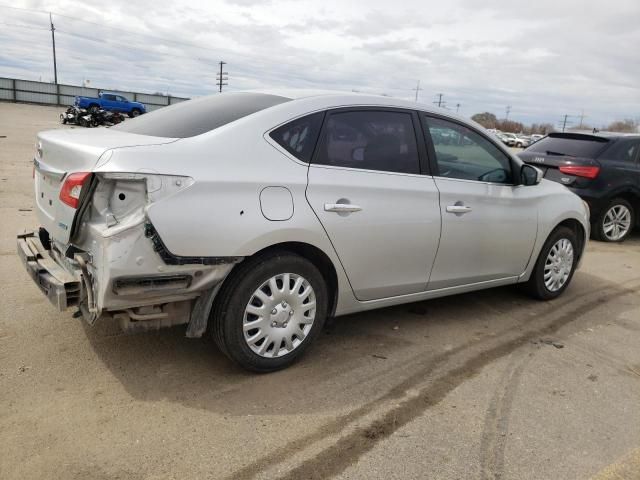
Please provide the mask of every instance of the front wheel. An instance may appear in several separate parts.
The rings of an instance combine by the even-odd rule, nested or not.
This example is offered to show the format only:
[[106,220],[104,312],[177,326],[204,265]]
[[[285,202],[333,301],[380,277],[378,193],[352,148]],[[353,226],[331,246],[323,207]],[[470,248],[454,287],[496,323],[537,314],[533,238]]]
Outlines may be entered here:
[[141,113],[142,112],[138,109],[133,109],[129,114],[130,117],[133,118],[134,118],[140,115]]
[[555,229],[548,238],[541,250],[530,278],[524,287],[532,296],[541,300],[551,300],[561,295],[568,286],[573,276],[576,266],[579,253],[577,249],[577,239],[574,231],[566,227],[562,226]]
[[269,372],[287,367],[299,358],[321,331],[327,314],[328,302],[327,287],[323,277],[316,267],[304,258],[290,252],[275,252],[269,255],[248,259],[236,267],[225,281],[216,299],[209,323],[211,335],[222,352],[245,369],[257,372]]
[[635,214],[633,207],[626,199],[619,198],[611,201],[608,206],[604,209],[602,214],[597,218],[593,230],[594,236],[599,240],[607,242],[620,242],[624,241],[633,229]]

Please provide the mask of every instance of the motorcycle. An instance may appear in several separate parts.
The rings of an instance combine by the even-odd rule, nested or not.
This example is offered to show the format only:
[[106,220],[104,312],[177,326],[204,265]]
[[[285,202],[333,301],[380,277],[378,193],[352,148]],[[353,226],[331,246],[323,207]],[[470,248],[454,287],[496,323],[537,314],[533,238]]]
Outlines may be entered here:
[[62,124],[79,124],[79,119],[83,116],[87,115],[87,111],[85,109],[81,109],[75,106],[69,106],[65,112],[59,115],[60,121]]

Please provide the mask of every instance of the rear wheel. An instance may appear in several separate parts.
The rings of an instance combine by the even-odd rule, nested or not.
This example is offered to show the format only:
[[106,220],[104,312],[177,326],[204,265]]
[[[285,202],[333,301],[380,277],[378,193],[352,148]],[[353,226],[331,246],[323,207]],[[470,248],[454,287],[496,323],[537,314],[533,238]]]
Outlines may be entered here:
[[541,250],[530,278],[524,286],[528,293],[541,300],[551,300],[561,295],[568,286],[573,276],[578,259],[577,240],[574,231],[566,227],[562,226],[555,229],[548,238]]
[[611,201],[596,220],[593,230],[594,236],[599,240],[607,242],[621,242],[626,239],[633,229],[634,226],[635,212],[632,206],[626,199],[618,198]]
[[276,252],[268,255],[247,259],[237,267],[226,280],[216,300],[209,323],[211,335],[218,346],[230,359],[247,369],[258,372],[270,372],[287,367],[300,357],[320,332],[326,318],[328,301],[326,284],[321,274],[313,264],[304,258],[288,252]]
[[138,109],[133,109],[129,114],[129,116],[133,118],[139,116],[141,113],[142,112]]
[[98,111],[99,110],[99,106],[97,104],[93,104],[89,106],[88,110],[90,113],[94,113]]

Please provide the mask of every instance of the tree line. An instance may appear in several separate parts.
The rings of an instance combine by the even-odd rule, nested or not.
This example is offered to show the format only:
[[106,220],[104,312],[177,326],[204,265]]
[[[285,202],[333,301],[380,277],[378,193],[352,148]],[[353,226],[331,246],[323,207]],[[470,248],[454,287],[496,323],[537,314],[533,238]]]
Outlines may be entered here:
[[[495,114],[488,112],[474,114],[471,119],[488,129],[496,129],[505,132],[528,134],[540,134],[545,135],[557,130],[552,123],[534,123],[530,125],[526,125],[520,122],[504,119],[498,119]],[[597,130],[605,130],[614,132],[629,133],[637,133],[639,125],[637,121],[630,119],[613,121],[609,124]],[[581,130],[593,130],[593,126],[582,124]],[[575,129],[575,126],[568,127]]]

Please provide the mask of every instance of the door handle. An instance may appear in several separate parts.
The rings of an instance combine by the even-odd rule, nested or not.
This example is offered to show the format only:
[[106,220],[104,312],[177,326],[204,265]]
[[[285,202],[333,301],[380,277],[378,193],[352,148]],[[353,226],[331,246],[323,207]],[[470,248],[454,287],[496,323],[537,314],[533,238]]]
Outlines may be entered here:
[[472,208],[468,206],[462,205],[451,205],[446,207],[446,211],[449,213],[460,214],[464,214],[472,211]]
[[324,206],[324,210],[328,212],[345,213],[350,213],[359,211],[363,208],[357,205],[340,203],[333,204],[325,203]]

